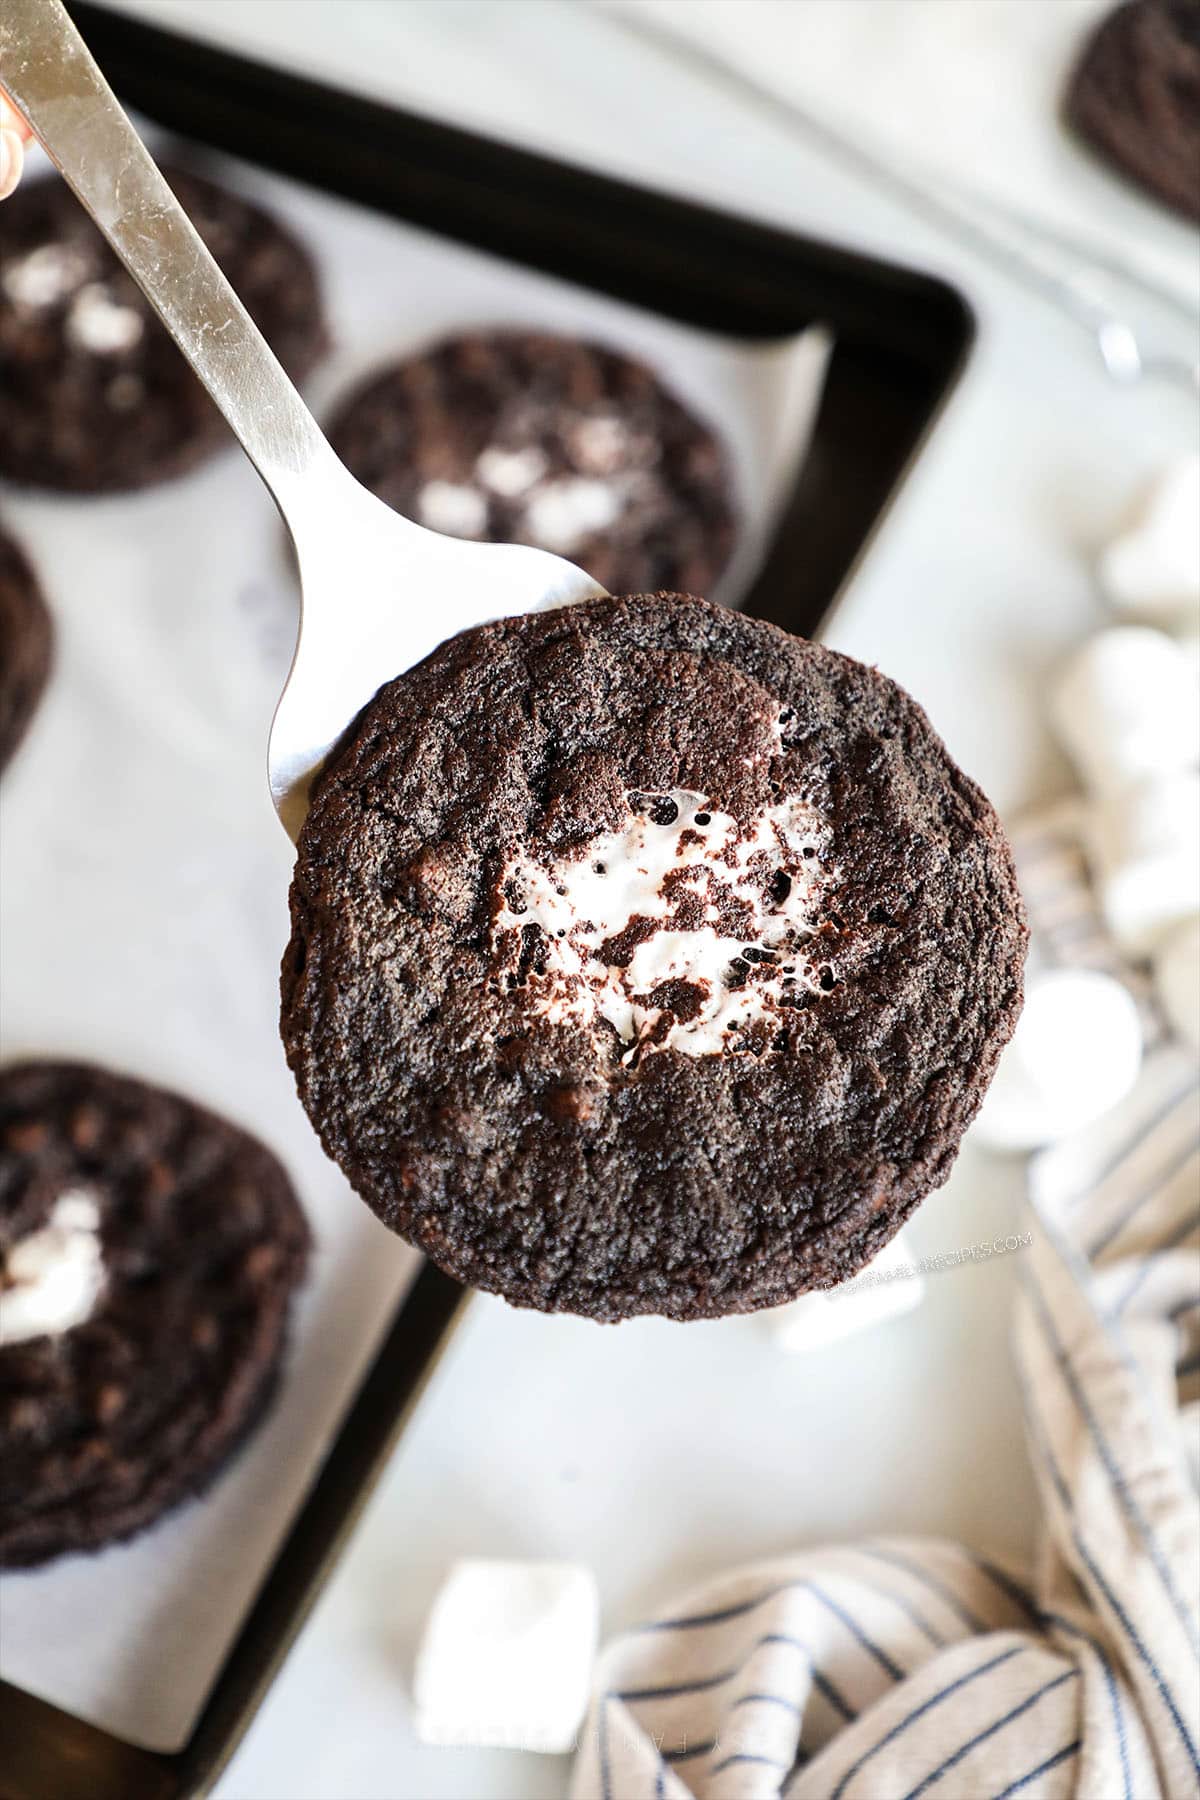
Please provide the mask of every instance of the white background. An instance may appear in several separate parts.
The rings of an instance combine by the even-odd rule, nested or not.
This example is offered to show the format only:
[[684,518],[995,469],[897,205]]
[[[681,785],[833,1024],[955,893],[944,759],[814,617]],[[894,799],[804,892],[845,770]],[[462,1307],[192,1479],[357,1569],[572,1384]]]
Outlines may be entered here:
[[[646,1321],[614,1330],[516,1314],[487,1298],[474,1302],[346,1557],[218,1792],[228,1800],[418,1800],[561,1795],[566,1763],[502,1752],[426,1750],[412,1740],[405,1687],[421,1620],[447,1561],[456,1554],[571,1557],[589,1561],[600,1575],[606,1628],[625,1623],[682,1583],[736,1561],[876,1528],[951,1533],[996,1556],[1027,1557],[1036,1517],[1009,1372],[1007,1321],[1013,1267],[1002,1262],[935,1276],[921,1311],[824,1356],[779,1358],[754,1320],[682,1329]],[[1039,302],[857,178],[826,164],[769,109],[570,0],[148,0],[132,9],[278,55],[417,107],[692,196],[943,269],[965,286],[981,315],[981,340],[965,382],[838,613],[829,641],[880,664],[921,698],[953,751],[1007,812],[1064,787],[1067,773],[1046,737],[1041,694],[1056,657],[1102,617],[1088,563],[1147,468],[1196,438],[1195,404],[1168,390],[1119,391],[1104,383],[1087,340]],[[796,78],[808,102],[933,166],[974,175],[1029,170],[1029,200],[1127,238],[1144,260],[1188,284],[1195,240],[1092,168],[1057,131],[1051,110],[1071,45],[1098,8],[1085,0],[738,0],[739,28]],[[1021,1173],[968,1146],[948,1187],[928,1202],[915,1225],[918,1251],[946,1251],[1014,1227]]]

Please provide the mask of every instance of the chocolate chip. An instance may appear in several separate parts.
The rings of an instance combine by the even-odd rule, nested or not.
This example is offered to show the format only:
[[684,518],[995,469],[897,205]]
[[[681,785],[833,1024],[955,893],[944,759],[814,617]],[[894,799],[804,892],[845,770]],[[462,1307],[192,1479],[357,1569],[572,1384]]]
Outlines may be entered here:
[[517,916],[523,915],[527,910],[526,901],[515,879],[510,877],[504,884],[502,891],[507,910]]
[[544,1109],[549,1116],[565,1122],[578,1124],[586,1122],[594,1110],[593,1096],[583,1087],[576,1085],[565,1085],[550,1090],[543,1103]]
[[101,1386],[93,1397],[92,1406],[93,1415],[100,1422],[106,1424],[111,1423],[124,1407],[127,1396],[126,1389],[118,1383],[108,1382]]
[[147,1168],[144,1178],[144,1197],[156,1200],[163,1199],[173,1190],[177,1183],[176,1172],[165,1162],[155,1158]]
[[201,1314],[193,1320],[190,1335],[192,1344],[199,1350],[206,1351],[213,1349],[218,1342],[219,1332],[216,1320],[211,1315]]
[[650,816],[654,823],[664,827],[672,824],[679,818],[679,809],[677,803],[668,796],[656,797],[653,807],[650,812]]
[[44,1409],[33,1395],[20,1395],[0,1408],[0,1427],[4,1432],[22,1436],[33,1435],[42,1424],[45,1416]]
[[69,1480],[74,1484],[83,1483],[96,1471],[112,1460],[113,1454],[111,1446],[100,1436],[94,1435],[82,1439],[65,1460]]
[[604,940],[597,953],[597,959],[611,967],[627,968],[638,946],[653,937],[660,928],[660,922],[637,913],[620,932]]
[[274,1272],[279,1265],[282,1258],[282,1248],[275,1242],[263,1241],[253,1246],[246,1254],[242,1261],[241,1271],[245,1279],[255,1285],[259,1284]]
[[6,1147],[22,1155],[33,1155],[45,1144],[48,1134],[48,1128],[42,1121],[30,1120],[12,1124],[7,1128],[4,1139]]
[[539,924],[532,922],[521,927],[521,947],[515,980],[518,985],[527,981],[532,974],[545,974],[549,944],[545,933]]
[[699,984],[679,979],[663,981],[653,989],[648,997],[650,1007],[672,1015],[677,1020],[685,1023],[699,1015],[704,999],[704,988]]
[[72,1114],[68,1124],[68,1133],[73,1146],[82,1153],[95,1150],[100,1141],[102,1132],[102,1120],[100,1112],[95,1106],[84,1104],[76,1108]]

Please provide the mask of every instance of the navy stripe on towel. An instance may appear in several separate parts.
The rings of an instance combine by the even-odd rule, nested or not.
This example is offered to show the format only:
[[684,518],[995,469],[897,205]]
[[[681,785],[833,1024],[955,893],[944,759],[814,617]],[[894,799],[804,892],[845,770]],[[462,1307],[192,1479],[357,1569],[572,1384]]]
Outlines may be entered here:
[[776,1758],[748,1752],[741,1752],[732,1754],[713,1766],[711,1774],[715,1775],[736,1764],[758,1764],[782,1769],[789,1766]]
[[1107,1225],[1086,1251],[1089,1262],[1094,1262],[1113,1242],[1133,1219],[1145,1204],[1161,1194],[1163,1188],[1183,1170],[1200,1151],[1200,1139],[1193,1139],[1178,1152],[1165,1167],[1143,1186],[1133,1201]]
[[1066,1683],[1079,1677],[1079,1669],[1070,1669],[1051,1680],[990,1725],[977,1732],[946,1759],[905,1796],[903,1800],[915,1800],[961,1762],[972,1751],[1029,1710],[1045,1695]]
[[1059,1614],[1047,1613],[1044,1619],[1059,1629],[1085,1642],[1097,1657],[1101,1665],[1114,1716],[1114,1726],[1117,1738],[1123,1779],[1123,1800],[1133,1800],[1127,1738],[1123,1711],[1111,1661],[1097,1640],[1071,1620]]
[[973,1635],[981,1635],[990,1628],[940,1579],[900,1552],[874,1544],[855,1545],[856,1552],[885,1562],[906,1572],[938,1596]]
[[840,1800],[848,1784],[859,1771],[864,1766],[888,1744],[893,1741],[920,1718],[965,1686],[996,1667],[1023,1653],[1027,1646],[1019,1644],[1004,1651],[952,1681],[932,1695],[895,1724],[855,1760],[845,1772],[829,1799]]
[[1200,1636],[1194,1616],[1181,1595],[1154,1533],[1137,1502],[1080,1381],[1070,1357],[1059,1336],[1034,1273],[1025,1269],[1023,1276],[1036,1316],[1078,1411],[1085,1422],[1125,1514],[1139,1534],[1165,1593],[1195,1655],[1200,1659]]
[[802,1640],[786,1634],[768,1633],[760,1637],[747,1650],[739,1662],[713,1675],[698,1677],[689,1681],[616,1691],[611,1697],[626,1703],[645,1703],[678,1698],[711,1690],[736,1678],[759,1650],[768,1645],[785,1646],[798,1651],[807,1661],[812,1686],[848,1723],[858,1715],[829,1679],[814,1665],[811,1649]]
[[1110,1322],[1116,1321],[1154,1268],[1162,1252],[1178,1247],[1200,1229],[1200,1214],[1189,1212],[1167,1236],[1154,1245],[1142,1259],[1131,1281],[1120,1298],[1111,1308],[1108,1315]]
[[1082,1740],[1078,1738],[994,1796],[994,1800],[1005,1800],[1027,1787],[1040,1776],[1078,1754]]
[[1135,1138],[1123,1141],[1101,1167],[1091,1172],[1085,1187],[1071,1196],[1066,1204],[1075,1205],[1088,1198],[1145,1144],[1155,1130],[1166,1121],[1180,1103],[1195,1091],[1195,1079],[1190,1077],[1185,1086],[1175,1092],[1141,1125]]
[[1186,1750],[1195,1773],[1200,1777],[1200,1755],[1168,1684],[1129,1616],[1089,1551],[1076,1524],[1073,1500],[1049,1444],[1037,1422],[1038,1417],[1025,1381],[1021,1382],[1027,1429],[1035,1440],[1040,1459],[1044,1462],[1067,1518],[1071,1521],[1072,1541],[1082,1563],[1112,1612],[1139,1660],[1147,1672]]

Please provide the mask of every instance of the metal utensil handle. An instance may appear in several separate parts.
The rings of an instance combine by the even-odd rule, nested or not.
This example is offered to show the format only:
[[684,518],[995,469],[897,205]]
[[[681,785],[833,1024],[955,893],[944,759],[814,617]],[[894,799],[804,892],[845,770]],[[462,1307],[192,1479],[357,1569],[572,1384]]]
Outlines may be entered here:
[[157,312],[285,512],[289,488],[316,462],[337,463],[309,411],[182,209],[116,99],[59,0],[4,0],[0,29],[0,79],[51,158]]

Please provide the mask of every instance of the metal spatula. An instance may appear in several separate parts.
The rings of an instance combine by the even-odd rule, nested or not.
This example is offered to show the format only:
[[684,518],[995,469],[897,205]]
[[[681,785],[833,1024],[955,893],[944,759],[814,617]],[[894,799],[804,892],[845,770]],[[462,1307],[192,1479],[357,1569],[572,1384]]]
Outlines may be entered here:
[[310,782],[333,744],[380,686],[459,630],[489,619],[573,603],[605,591],[584,572],[558,556],[525,546],[478,544],[445,537],[406,521],[363,488],[338,460],[302,400],[179,205],[58,0],[6,0],[0,26],[0,79],[49,155],[159,315],[271,492],[295,545],[302,590],[300,633],[269,738],[268,769],[272,799],[285,829],[295,839],[305,814]]

